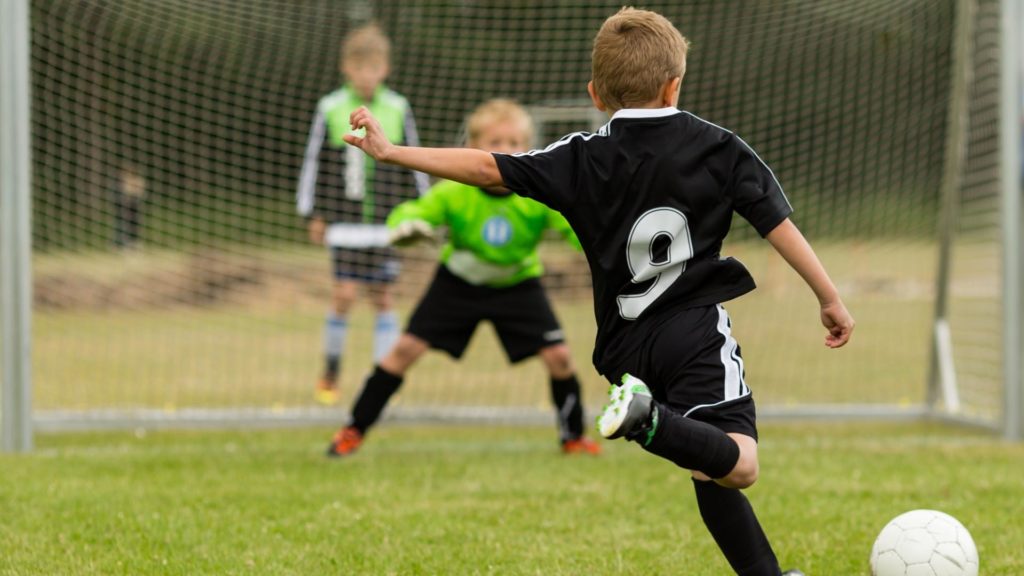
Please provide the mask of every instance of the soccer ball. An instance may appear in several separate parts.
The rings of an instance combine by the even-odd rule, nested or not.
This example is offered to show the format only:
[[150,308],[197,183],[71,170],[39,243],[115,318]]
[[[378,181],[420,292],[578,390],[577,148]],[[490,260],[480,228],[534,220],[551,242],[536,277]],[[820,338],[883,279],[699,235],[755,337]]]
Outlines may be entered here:
[[932,510],[913,510],[897,516],[884,527],[873,545],[870,561],[873,576],[978,576],[979,560],[976,547],[970,534],[960,522],[947,514]]

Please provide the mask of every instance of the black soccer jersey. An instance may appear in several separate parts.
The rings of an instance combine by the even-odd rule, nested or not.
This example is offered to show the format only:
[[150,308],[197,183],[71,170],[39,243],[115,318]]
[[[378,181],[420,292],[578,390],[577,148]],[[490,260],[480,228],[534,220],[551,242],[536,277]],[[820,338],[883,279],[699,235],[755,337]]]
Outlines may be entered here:
[[747,269],[737,260],[719,256],[734,210],[750,222],[763,237],[792,214],[791,207],[773,173],[747,144],[732,132],[676,108],[620,110],[597,133],[572,133],[542,150],[511,155],[493,154],[507,188],[535,199],[562,213],[579,237],[591,269],[598,331],[593,364],[608,377],[646,338],[648,334],[681,309],[724,302],[750,291],[756,286]]

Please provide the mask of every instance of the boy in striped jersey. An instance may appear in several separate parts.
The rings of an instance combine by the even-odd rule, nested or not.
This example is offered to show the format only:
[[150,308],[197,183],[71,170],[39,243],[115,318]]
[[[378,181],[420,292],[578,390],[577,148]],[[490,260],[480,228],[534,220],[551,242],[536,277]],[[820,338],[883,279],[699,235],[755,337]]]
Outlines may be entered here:
[[[375,423],[392,395],[399,389],[409,368],[430,348],[445,351],[454,358],[460,358],[480,321],[491,321],[511,363],[539,355],[548,371],[562,452],[598,454],[600,445],[585,437],[580,386],[570,351],[539,279],[543,271],[536,249],[547,229],[555,230],[577,249],[580,243],[563,216],[536,201],[504,192],[442,180],[420,198],[398,205],[387,220],[395,245],[404,245],[433,236],[434,228],[447,225],[450,236],[442,251],[437,273],[397,343],[377,364],[354,404],[350,423],[338,431],[327,450],[329,456],[348,456],[359,448],[368,429]],[[520,106],[510,100],[495,99],[480,105],[467,119],[467,144],[472,147],[495,152],[512,153],[526,151],[533,132],[531,116]]]
[[346,145],[342,136],[348,132],[348,115],[363,105],[376,114],[391,139],[411,145],[418,145],[418,137],[410,105],[404,97],[383,84],[390,71],[390,42],[377,25],[372,24],[353,30],[342,43],[341,69],[347,83],[320,99],[313,121],[299,183],[297,198],[298,212],[307,219],[310,241],[330,248],[334,279],[332,306],[325,321],[324,336],[325,369],[315,389],[315,398],[323,404],[335,404],[338,399],[338,380],[348,329],[347,316],[357,297],[360,286],[364,287],[377,312],[374,333],[374,359],[378,359],[391,347],[399,333],[398,321],[392,308],[390,287],[398,274],[398,261],[387,243],[386,216],[395,205],[426,190],[428,182],[426,175],[378,163],[355,147]]

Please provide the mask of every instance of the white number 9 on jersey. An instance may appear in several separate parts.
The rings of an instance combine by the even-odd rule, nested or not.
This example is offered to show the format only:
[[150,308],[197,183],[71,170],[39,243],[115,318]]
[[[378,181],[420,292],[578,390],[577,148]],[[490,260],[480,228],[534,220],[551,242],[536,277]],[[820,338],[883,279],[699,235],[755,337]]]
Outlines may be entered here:
[[[651,209],[640,216],[634,224],[627,240],[626,256],[633,283],[638,284],[655,279],[644,293],[633,295],[621,295],[617,297],[620,315],[626,320],[635,320],[681,276],[693,254],[693,249],[688,222],[684,214],[674,208],[663,207]],[[667,249],[656,251],[658,241],[668,243]]]

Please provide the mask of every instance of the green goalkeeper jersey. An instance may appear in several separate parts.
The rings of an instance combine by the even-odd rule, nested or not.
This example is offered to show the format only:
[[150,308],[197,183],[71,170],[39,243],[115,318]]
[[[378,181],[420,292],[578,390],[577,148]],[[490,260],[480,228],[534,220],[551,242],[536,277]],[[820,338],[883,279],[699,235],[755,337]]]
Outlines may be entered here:
[[440,261],[453,273],[470,284],[494,287],[507,287],[541,275],[544,271],[536,249],[546,229],[554,229],[579,251],[580,243],[567,221],[561,214],[533,200],[513,194],[491,194],[479,188],[451,181],[442,181],[432,187],[420,198],[402,203],[391,212],[387,220],[388,227],[394,229],[404,222],[418,220],[428,222],[432,227],[448,226],[449,237],[441,252]]

